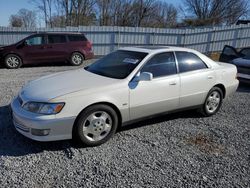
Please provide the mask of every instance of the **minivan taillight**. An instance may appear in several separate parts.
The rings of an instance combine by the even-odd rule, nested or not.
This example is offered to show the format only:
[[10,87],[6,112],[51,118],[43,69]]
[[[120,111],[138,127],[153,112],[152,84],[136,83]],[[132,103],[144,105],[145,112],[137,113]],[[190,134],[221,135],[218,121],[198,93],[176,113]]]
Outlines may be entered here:
[[86,43],[87,48],[92,49],[92,43],[89,41],[87,41],[87,45]]

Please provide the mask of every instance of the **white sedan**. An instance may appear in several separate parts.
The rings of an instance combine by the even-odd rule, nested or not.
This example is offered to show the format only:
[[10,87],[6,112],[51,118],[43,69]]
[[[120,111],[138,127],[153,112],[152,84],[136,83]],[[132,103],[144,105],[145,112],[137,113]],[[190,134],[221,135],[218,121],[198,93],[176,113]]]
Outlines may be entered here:
[[11,105],[14,125],[17,130],[25,136],[38,141],[50,141],[76,138],[84,144],[88,146],[95,146],[104,143],[114,135],[118,127],[126,124],[132,121],[182,109],[193,108],[198,109],[205,116],[210,116],[216,113],[220,109],[223,99],[235,92],[238,86],[237,71],[234,65],[215,62],[204,55],[194,50],[176,47],[155,47],[132,47],[122,48],[109,54],[87,67],[76,70],[53,74],[30,82],[22,88],[17,97],[12,101]]

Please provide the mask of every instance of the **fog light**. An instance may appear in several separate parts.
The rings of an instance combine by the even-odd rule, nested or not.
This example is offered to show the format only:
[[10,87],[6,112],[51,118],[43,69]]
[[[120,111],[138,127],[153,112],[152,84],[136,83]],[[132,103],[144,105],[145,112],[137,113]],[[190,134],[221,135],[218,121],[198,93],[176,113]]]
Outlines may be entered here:
[[37,136],[45,136],[49,135],[50,129],[31,129],[31,134]]

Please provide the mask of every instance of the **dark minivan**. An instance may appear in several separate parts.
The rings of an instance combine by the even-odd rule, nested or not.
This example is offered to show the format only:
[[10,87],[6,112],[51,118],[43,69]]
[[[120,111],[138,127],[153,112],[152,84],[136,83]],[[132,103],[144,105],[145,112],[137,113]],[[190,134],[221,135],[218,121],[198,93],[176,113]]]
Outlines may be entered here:
[[0,60],[4,63],[6,67],[11,69],[18,68],[24,64],[28,64],[50,62],[56,62],[69,61],[72,65],[77,66],[81,65],[84,60],[93,58],[94,54],[92,50],[92,45],[90,41],[86,38],[84,34],[80,33],[37,33],[39,34],[34,34],[12,45],[0,47]]

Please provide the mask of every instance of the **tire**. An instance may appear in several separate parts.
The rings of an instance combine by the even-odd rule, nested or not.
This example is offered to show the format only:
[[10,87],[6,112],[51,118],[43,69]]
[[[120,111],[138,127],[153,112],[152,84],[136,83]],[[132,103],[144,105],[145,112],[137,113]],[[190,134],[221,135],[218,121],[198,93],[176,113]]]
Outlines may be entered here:
[[6,68],[11,69],[16,69],[21,67],[22,65],[22,61],[20,57],[14,54],[10,54],[6,56],[4,61]]
[[97,105],[91,106],[82,112],[76,122],[73,132],[73,136],[77,141],[86,146],[97,146],[102,144],[108,141],[115,133],[117,129],[118,125],[118,117],[114,109],[109,106],[100,104],[102,105]]
[[70,60],[71,65],[75,66],[79,66],[82,65],[85,59],[83,55],[82,54],[78,52],[75,52],[71,55]]
[[222,104],[223,98],[223,93],[221,89],[217,87],[213,87],[209,92],[203,105],[200,111],[205,117],[213,116],[212,115],[216,114],[219,110]]

